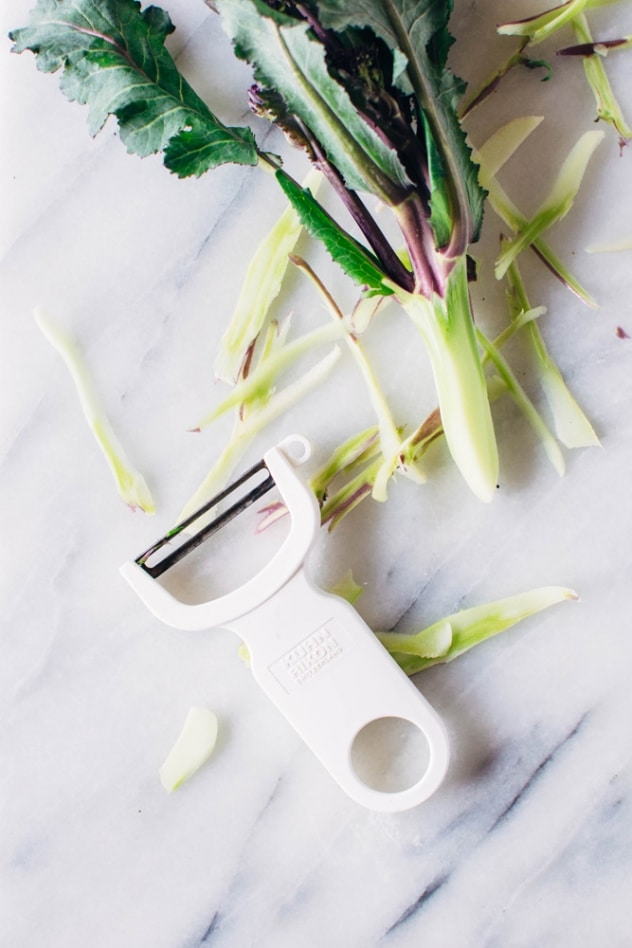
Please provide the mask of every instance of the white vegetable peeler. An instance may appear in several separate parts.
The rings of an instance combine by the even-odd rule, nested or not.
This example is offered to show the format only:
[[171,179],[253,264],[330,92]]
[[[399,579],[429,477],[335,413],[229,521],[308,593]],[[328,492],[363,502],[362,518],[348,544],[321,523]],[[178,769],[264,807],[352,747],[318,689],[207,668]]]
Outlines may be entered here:
[[[373,810],[392,812],[408,809],[426,800],[442,783],[450,758],[446,730],[437,713],[402,671],[349,603],[316,587],[305,572],[305,561],[321,524],[317,499],[295,470],[311,456],[310,442],[300,436],[291,436],[267,452],[262,461],[134,561],[123,564],[120,571],[152,613],[168,625],[182,630],[202,630],[220,626],[234,630],[249,649],[252,673],[260,685],[345,792],[358,803]],[[276,485],[290,516],[290,528],[283,544],[259,573],[236,589],[211,601],[193,604],[181,602],[156,580],[188,552]],[[386,718],[402,719],[421,729],[429,747],[429,762],[423,775],[412,785],[390,791],[369,786],[354,769],[351,751],[357,736],[368,724]],[[258,482],[243,498],[229,507],[153,565],[149,561],[206,514],[252,479]]]

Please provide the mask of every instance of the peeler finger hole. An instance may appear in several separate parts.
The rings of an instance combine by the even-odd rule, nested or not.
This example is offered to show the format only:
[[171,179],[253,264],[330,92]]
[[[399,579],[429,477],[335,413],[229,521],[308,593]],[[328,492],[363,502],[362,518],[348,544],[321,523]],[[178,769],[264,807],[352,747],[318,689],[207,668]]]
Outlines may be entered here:
[[367,787],[381,792],[394,793],[406,790],[418,783],[428,768],[430,760],[430,747],[423,731],[411,721],[398,717],[382,717],[371,721],[360,730],[353,741],[350,754],[351,764],[356,775]]

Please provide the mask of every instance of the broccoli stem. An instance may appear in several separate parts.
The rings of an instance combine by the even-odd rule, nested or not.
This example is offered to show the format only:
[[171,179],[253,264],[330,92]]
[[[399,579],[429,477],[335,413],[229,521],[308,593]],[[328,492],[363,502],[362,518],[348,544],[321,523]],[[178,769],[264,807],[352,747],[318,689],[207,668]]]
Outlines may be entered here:
[[498,456],[486,383],[475,333],[467,282],[467,263],[464,255],[456,261],[447,279],[444,295],[435,294],[429,299],[419,293],[409,294],[397,291],[399,301],[423,337],[429,356],[439,400],[442,424],[449,450],[464,479],[476,496],[487,502],[491,501],[497,485],[498,469]]

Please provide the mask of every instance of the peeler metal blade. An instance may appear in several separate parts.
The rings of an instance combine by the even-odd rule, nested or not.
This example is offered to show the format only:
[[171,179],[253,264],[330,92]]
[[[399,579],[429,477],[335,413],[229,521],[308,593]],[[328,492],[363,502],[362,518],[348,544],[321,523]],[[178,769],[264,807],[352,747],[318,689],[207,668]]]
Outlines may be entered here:
[[[217,494],[192,514],[181,521],[134,560],[143,569],[154,579],[159,577],[243,512],[274,487],[274,479],[266,467],[265,461],[261,460],[225,489]],[[264,478],[257,483],[243,496],[192,533],[188,533],[189,529],[252,479],[257,477],[260,473],[265,473]],[[162,556],[157,562],[151,563],[149,561],[186,532],[188,534],[185,540]]]

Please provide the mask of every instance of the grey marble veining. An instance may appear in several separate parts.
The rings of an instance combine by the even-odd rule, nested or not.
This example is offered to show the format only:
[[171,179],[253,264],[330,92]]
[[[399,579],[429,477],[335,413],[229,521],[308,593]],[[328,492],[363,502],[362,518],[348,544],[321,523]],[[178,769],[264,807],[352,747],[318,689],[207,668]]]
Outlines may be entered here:
[[[506,398],[493,406],[501,453],[500,489],[489,507],[470,496],[439,445],[428,458],[429,481],[422,489],[402,479],[392,485],[387,505],[367,503],[317,543],[312,570],[325,587],[350,568],[364,591],[356,607],[374,629],[414,631],[453,611],[548,583],[573,587],[581,600],[558,605],[444,667],[421,673],[415,681],[447,723],[453,755],[446,783],[425,805],[399,815],[372,814],[348,800],[255,685],[230,632],[176,633],[151,618],[121,579],[117,567],[163,533],[219,452],[229,421],[197,435],[188,431],[223,394],[213,378],[214,352],[254,248],[284,205],[272,179],[253,170],[223,168],[197,181],[177,182],[154,160],[127,157],[112,125],[91,141],[82,109],[63,100],[54,77],[39,74],[30,56],[11,57],[7,40],[0,51],[1,162],[0,475],[0,948],[414,948],[629,948],[632,938],[628,907],[632,844],[631,633],[632,513],[632,339],[630,292],[630,254],[585,254],[588,245],[631,237],[632,149],[619,153],[614,134],[606,133],[572,213],[550,233],[551,242],[601,305],[590,312],[525,256],[524,269],[535,303],[549,307],[541,328],[567,379],[600,435],[601,448],[565,453],[566,475],[559,478],[523,419]],[[505,91],[473,117],[469,133],[479,142],[515,114],[543,114],[546,120],[502,178],[518,204],[531,213],[548,186],[538,169],[555,168],[582,131],[592,128],[593,106],[578,64],[564,60],[548,84],[531,74],[509,76]],[[150,482],[158,511],[153,519],[125,508],[82,417],[66,371],[31,319],[34,305],[46,306],[77,336],[114,429]],[[245,116],[245,69],[231,57],[214,17],[200,0],[168,0],[178,30],[169,43],[190,80],[235,123]],[[373,421],[363,388],[345,357],[328,383],[270,431],[270,440],[298,428],[314,440],[319,460],[346,434]],[[473,83],[503,54],[493,23],[532,10],[530,3],[456,1],[454,62]],[[366,341],[389,396],[408,423],[434,404],[427,377],[408,377],[401,350],[422,351],[410,328],[396,320]],[[157,772],[192,704],[211,706],[220,719],[220,741],[211,761],[177,793],[166,796]],[[296,333],[325,319],[320,303],[293,278],[280,312],[293,308]],[[607,66],[629,117],[632,57],[608,56]],[[499,289],[485,279],[473,290],[478,311],[493,324],[503,300]],[[25,22],[31,0],[12,0],[0,10],[0,35]],[[632,33],[629,9],[619,3],[598,13],[605,30]],[[489,212],[477,256],[493,258],[500,224]],[[544,415],[523,351],[511,352]],[[252,446],[250,461],[265,448],[268,435]],[[308,248],[325,273],[326,257]]]

